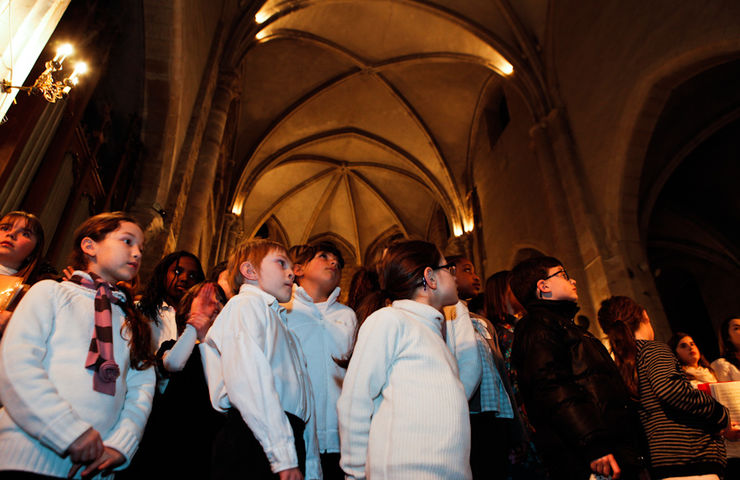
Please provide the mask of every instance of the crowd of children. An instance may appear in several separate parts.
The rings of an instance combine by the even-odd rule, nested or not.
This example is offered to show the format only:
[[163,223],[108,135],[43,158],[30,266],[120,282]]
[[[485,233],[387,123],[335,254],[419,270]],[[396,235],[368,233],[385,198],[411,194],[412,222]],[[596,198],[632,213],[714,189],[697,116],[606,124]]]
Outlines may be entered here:
[[206,277],[198,256],[182,250],[161,258],[147,283],[138,289],[144,246],[144,231],[134,218],[121,212],[97,214],[76,229],[69,267],[56,277],[41,270],[44,235],[39,219],[25,212],[11,212],[0,218],[0,277],[7,292],[0,305],[0,474],[1,478],[116,478],[444,479],[621,479],[676,478],[718,479],[733,472],[738,430],[729,425],[727,409],[693,385],[707,381],[740,379],[740,318],[729,319],[722,327],[723,357],[709,366],[688,334],[678,333],[669,346],[655,341],[647,311],[625,296],[604,300],[598,317],[612,350],[573,321],[578,310],[576,282],[557,258],[536,257],[490,277],[483,286],[472,262],[463,256],[444,257],[437,246],[420,240],[389,244],[378,264],[359,269],[352,280],[346,306],[339,302],[343,258],[340,250],[329,241],[290,248],[264,238],[244,242]]

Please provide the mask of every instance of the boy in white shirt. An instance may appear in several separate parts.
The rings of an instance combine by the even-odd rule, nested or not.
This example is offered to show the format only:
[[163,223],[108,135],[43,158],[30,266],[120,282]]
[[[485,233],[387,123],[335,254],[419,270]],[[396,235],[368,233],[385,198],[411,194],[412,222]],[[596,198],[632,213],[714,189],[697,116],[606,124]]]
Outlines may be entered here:
[[342,255],[335,245],[329,242],[322,242],[317,244],[293,248],[295,281],[292,299],[284,305],[287,311],[287,326],[299,339],[306,357],[308,372],[313,388],[316,407],[316,423],[323,475],[326,480],[344,479],[344,474],[339,466],[340,450],[336,407],[346,370],[338,366],[334,359],[344,359],[351,348],[357,321],[353,310],[337,301],[340,291],[339,284],[344,263]]
[[228,413],[226,424],[214,443],[212,462],[212,478],[276,478],[294,480],[322,478],[318,453],[313,396],[304,358],[298,339],[285,327],[285,309],[278,304],[291,298],[294,273],[285,248],[278,243],[267,240],[252,240],[241,245],[233,255],[230,264],[230,280],[239,291],[224,307],[206,336],[205,361],[209,391],[214,408]]

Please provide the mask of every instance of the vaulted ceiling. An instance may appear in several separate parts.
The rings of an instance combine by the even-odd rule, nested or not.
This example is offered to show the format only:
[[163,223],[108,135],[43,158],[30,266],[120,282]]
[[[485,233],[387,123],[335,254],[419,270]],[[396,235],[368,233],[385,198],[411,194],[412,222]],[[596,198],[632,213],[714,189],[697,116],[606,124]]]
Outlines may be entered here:
[[241,177],[235,178],[233,211],[239,214],[245,234],[254,235],[266,221],[281,227],[288,243],[299,244],[329,232],[343,240],[361,262],[368,248],[383,233],[393,229],[407,236],[427,238],[434,217],[442,211],[452,234],[459,234],[470,227],[472,215],[465,199],[471,188],[470,149],[490,91],[509,81],[520,91],[539,91],[542,78],[525,59],[538,49],[536,37],[544,35],[546,2],[458,0],[435,1],[409,0],[325,0],[293,1],[267,0],[255,15],[249,35],[236,50],[242,78],[235,157]]

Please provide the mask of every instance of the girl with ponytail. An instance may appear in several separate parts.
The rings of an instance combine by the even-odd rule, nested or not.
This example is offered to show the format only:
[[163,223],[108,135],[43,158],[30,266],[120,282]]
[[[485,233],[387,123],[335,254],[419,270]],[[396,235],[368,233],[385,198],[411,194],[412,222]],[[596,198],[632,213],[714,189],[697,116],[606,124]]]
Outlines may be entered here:
[[453,265],[448,264],[436,246],[427,242],[407,241],[389,247],[378,269],[381,289],[367,296],[358,310],[358,319],[362,324],[337,406],[341,444],[341,465],[348,478],[396,478],[471,479],[469,460],[470,430],[466,395],[458,376],[457,362],[444,341],[446,334],[443,307],[456,304],[458,299]]
[[650,468],[652,479],[664,479],[704,475],[702,479],[720,479],[723,475],[726,463],[724,443],[718,434],[726,427],[729,419],[727,410],[710,396],[692,387],[684,375],[676,358],[668,345],[654,340],[654,332],[645,309],[628,297],[616,296],[603,301],[598,313],[599,323],[608,336],[616,362],[624,380],[633,396],[639,403],[638,411],[649,449]]

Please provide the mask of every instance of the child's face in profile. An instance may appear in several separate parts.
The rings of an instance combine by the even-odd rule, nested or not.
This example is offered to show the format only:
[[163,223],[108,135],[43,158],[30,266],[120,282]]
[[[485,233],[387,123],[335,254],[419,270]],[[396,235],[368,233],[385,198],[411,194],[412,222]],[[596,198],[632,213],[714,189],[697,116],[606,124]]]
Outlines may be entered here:
[[563,266],[549,268],[547,274],[548,276],[546,280],[550,295],[549,299],[554,300],[567,300],[577,302],[578,298],[575,279],[569,277]]
[[274,249],[269,252],[263,259],[257,273],[257,280],[260,288],[267,293],[274,296],[281,303],[288,302],[292,295],[292,288],[294,275],[293,271],[292,264],[285,251]]
[[[128,281],[135,277],[139,270],[144,239],[143,231],[136,224],[128,222],[122,222],[117,229],[109,233],[100,241],[92,241],[89,251],[82,250],[92,257],[88,265],[88,270],[94,272],[108,282],[113,283],[120,281]],[[83,246],[86,240],[83,239]]]
[[[438,294],[440,298],[440,302],[442,306],[446,306],[453,305],[458,302],[458,290],[455,275],[453,275],[449,268],[439,268],[436,270],[437,274],[437,286]],[[438,266],[446,265],[447,263],[446,259],[443,256]]]

